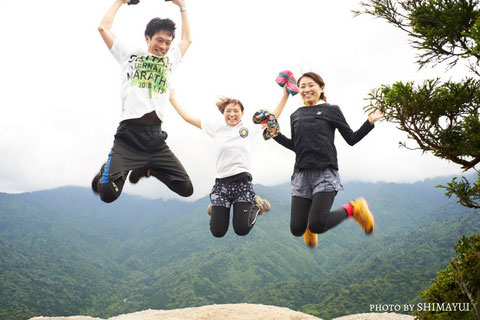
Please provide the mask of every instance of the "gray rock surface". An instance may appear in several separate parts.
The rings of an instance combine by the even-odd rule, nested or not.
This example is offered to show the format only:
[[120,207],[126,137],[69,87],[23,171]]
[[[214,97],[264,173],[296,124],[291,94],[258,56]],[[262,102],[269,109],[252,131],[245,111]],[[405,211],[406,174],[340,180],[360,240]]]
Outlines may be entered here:
[[[321,320],[322,319],[296,311],[281,307],[255,304],[223,304],[219,305],[213,305],[191,308],[168,310],[147,310],[113,317],[105,320]],[[333,319],[334,320],[414,320],[412,316],[390,313],[366,313],[364,314],[351,315]],[[104,320],[99,318],[94,318],[86,316],[72,316],[70,317],[34,317],[29,320]]]

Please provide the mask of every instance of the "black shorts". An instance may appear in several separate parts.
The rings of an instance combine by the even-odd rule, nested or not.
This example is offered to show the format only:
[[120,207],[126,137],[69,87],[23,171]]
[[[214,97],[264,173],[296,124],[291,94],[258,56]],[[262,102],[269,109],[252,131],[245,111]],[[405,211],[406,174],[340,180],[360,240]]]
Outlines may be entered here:
[[145,167],[155,171],[157,177],[164,182],[179,181],[191,181],[183,166],[178,159],[170,149],[166,143],[167,133],[161,130],[161,125],[145,125],[137,124],[127,121],[120,122],[115,136],[114,143],[108,158],[102,177],[101,183],[108,183],[124,176],[131,170]]

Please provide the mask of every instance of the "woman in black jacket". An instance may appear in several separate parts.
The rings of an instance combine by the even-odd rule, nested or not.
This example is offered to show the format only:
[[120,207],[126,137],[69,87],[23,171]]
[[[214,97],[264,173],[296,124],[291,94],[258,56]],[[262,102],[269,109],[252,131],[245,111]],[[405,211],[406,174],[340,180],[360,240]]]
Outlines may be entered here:
[[297,109],[291,116],[291,140],[280,133],[275,139],[278,143],[295,152],[296,156],[294,171],[291,183],[291,232],[296,236],[304,235],[305,243],[311,247],[315,247],[317,243],[317,234],[325,232],[349,217],[353,217],[360,225],[366,234],[370,234],[374,231],[375,225],[374,218],[365,199],[361,198],[351,201],[340,209],[334,211],[330,211],[337,192],[343,189],[338,172],[337,154],[334,142],[334,135],[336,128],[348,144],[353,146],[369,133],[374,128],[373,124],[384,115],[379,111],[372,113],[359,129],[354,132],[347,123],[339,107],[327,103],[324,91],[325,83],[317,73],[309,72],[302,75],[298,81],[300,95],[305,105]]

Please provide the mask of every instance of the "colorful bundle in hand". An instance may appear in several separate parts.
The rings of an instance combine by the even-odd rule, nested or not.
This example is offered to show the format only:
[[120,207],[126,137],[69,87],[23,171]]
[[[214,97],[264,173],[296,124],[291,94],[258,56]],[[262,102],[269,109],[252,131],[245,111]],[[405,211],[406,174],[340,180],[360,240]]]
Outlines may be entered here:
[[293,96],[299,92],[299,88],[298,88],[296,80],[292,72],[288,70],[287,70],[280,72],[276,79],[276,82],[282,87],[286,86],[286,90]]
[[279,131],[279,125],[274,114],[265,109],[261,109],[254,114],[253,119],[252,119],[255,124],[265,124],[268,126],[264,129],[263,133],[264,140],[268,140],[277,136]]

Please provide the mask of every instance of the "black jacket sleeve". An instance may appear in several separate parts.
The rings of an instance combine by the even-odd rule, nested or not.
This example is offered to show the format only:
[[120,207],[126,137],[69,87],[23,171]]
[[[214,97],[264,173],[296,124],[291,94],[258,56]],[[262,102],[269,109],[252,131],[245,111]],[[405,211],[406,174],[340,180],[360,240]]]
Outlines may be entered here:
[[290,139],[286,137],[286,136],[279,132],[277,136],[273,139],[277,142],[286,148],[291,150],[294,151],[294,146],[293,139]]
[[357,131],[353,131],[348,124],[345,119],[343,114],[338,107],[337,113],[335,117],[335,125],[341,134],[344,139],[349,145],[353,146],[367,135],[374,127],[367,119],[363,124]]

